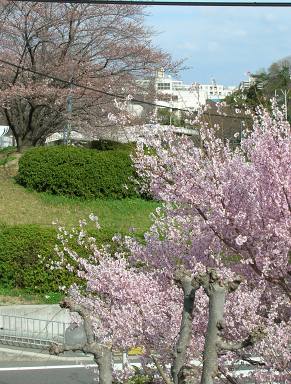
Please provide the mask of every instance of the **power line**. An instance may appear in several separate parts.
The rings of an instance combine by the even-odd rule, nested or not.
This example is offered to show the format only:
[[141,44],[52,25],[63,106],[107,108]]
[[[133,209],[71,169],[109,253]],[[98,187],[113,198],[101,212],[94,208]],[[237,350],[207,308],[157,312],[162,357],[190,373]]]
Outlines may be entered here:
[[[100,4],[125,5],[139,5],[162,6],[177,6],[200,7],[275,7],[279,8],[286,7],[291,7],[291,2],[272,2],[240,1],[224,2],[206,1],[178,1],[156,0],[70,0],[66,1],[58,0],[39,0],[34,2],[47,3],[61,3],[84,4],[91,4],[96,5]],[[14,2],[29,2],[28,0],[24,1],[22,0],[14,0]]]
[[[124,100],[128,100],[126,96],[120,95],[105,91],[101,90],[88,86],[82,85],[73,81],[68,81],[52,75],[46,74],[42,72],[35,70],[19,65],[12,63],[2,59],[0,59],[2,63],[24,71],[33,73],[55,81],[58,81],[68,85],[87,90],[106,95],[112,97]],[[158,104],[141,100],[132,97],[131,101],[134,102],[152,106],[159,107],[170,108],[163,105]],[[186,112],[189,112],[189,110],[175,108],[175,109]]]
[[[82,85],[73,81],[64,80],[64,79],[35,70],[16,64],[10,62],[2,59],[0,59],[0,62],[6,65],[28,72],[33,73],[46,78],[63,83],[71,87],[72,86],[97,93],[104,94],[104,95],[120,99],[125,101],[129,99],[126,96],[120,95],[105,91],[101,90],[88,86]],[[139,104],[149,105],[150,106],[164,108],[168,109],[172,109],[176,111],[198,113],[189,109],[184,109],[167,106],[160,104],[150,102],[134,98],[129,101]],[[210,112],[206,112],[203,114],[209,114],[212,116],[240,119],[242,118],[242,116],[230,115],[225,115],[217,114]],[[244,119],[248,119],[250,117],[243,117]]]

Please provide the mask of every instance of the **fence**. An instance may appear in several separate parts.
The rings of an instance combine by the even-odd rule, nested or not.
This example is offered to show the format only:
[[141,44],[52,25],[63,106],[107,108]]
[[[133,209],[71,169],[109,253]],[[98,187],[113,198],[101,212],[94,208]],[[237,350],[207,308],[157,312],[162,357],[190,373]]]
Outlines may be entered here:
[[52,342],[64,343],[65,331],[69,324],[62,322],[29,318],[25,317],[6,315],[0,314],[0,343],[2,344],[17,345],[38,348],[48,348]]
[[[61,344],[65,342],[65,333],[70,324],[68,323],[58,321],[37,319],[18,316],[0,314],[0,344],[35,348],[48,349],[52,342],[60,343]],[[130,365],[140,366],[139,355],[128,356],[126,353],[114,353],[115,368],[119,369],[123,369],[127,364]],[[249,379],[250,372],[254,369],[248,364],[244,364],[242,361],[230,374],[233,379],[239,374],[243,374],[242,375],[238,382],[245,384],[254,382]],[[228,380],[222,377],[221,382],[228,382]]]

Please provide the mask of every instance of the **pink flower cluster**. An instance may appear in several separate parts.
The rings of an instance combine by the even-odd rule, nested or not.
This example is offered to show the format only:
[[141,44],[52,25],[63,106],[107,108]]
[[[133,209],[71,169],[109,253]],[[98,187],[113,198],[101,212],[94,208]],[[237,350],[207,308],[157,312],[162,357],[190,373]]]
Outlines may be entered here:
[[[227,295],[222,333],[225,340],[232,343],[243,339],[263,328],[264,337],[244,350],[227,352],[219,357],[219,365],[227,371],[230,364],[245,359],[250,361],[254,357],[261,363],[254,366],[253,376],[256,383],[287,382],[290,357],[290,268],[289,259],[291,218],[290,214],[291,198],[291,146],[290,127],[280,110],[274,106],[272,113],[260,109],[254,119],[253,131],[245,133],[240,146],[234,151],[225,143],[215,137],[215,131],[201,124],[201,147],[197,148],[189,138],[176,136],[170,132],[149,135],[140,142],[134,159],[138,172],[148,183],[143,186],[156,198],[164,202],[163,207],[158,209],[153,217],[153,224],[142,242],[133,237],[115,238],[121,248],[112,256],[106,247],[99,250],[92,239],[88,237],[82,224],[81,235],[75,232],[76,240],[88,250],[88,257],[84,259],[69,251],[63,229],[61,239],[64,248],[58,251],[63,264],[77,263],[78,274],[84,279],[86,288],[75,288],[70,291],[70,296],[90,309],[96,336],[101,342],[115,349],[127,350],[135,346],[141,347],[146,358],[154,353],[164,365],[173,363],[172,352],[179,334],[183,303],[182,289],[175,282],[175,271],[181,266],[194,278],[205,273],[211,266],[223,281],[230,281],[239,274],[244,278],[238,289]],[[208,298],[200,288],[196,295],[191,338],[187,352],[187,362],[201,361],[208,318]]]

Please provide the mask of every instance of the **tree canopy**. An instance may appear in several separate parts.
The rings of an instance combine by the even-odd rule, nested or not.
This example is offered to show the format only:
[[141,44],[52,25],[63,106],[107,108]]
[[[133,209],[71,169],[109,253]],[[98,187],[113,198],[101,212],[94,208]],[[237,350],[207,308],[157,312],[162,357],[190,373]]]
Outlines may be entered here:
[[[71,81],[98,90],[125,96],[136,91],[136,77],[150,75],[161,66],[169,69],[172,65],[169,56],[153,46],[151,41],[152,31],[144,25],[143,19],[145,8],[137,5],[98,5],[59,3],[49,3],[2,1],[0,5],[0,58],[20,67],[14,67],[2,63],[0,83],[1,94],[0,99],[1,113],[5,118],[16,139],[18,148],[40,144],[52,133],[62,131],[69,118],[75,130],[81,129],[89,131],[100,128],[105,129],[110,125],[107,119],[108,112],[113,108],[112,97],[92,90],[69,86]],[[74,98],[72,114],[67,106],[68,98]],[[52,78],[48,78],[40,73],[53,77],[60,78],[69,83],[64,83]]]
[[290,115],[291,109],[288,102],[291,88],[291,61],[290,56],[286,58],[274,63],[266,70],[260,70],[256,73],[251,74],[249,80],[248,84],[242,83],[241,88],[226,98],[227,104],[239,108],[245,106],[252,108],[254,110],[259,105],[265,106],[269,108],[271,107],[270,100],[275,97],[280,105],[285,105],[286,102],[287,104],[288,115]]

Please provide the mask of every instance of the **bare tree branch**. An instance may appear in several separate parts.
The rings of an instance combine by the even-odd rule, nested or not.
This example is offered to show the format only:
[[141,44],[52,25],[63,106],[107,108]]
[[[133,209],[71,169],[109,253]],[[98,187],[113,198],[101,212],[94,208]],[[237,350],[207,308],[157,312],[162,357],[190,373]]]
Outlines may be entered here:
[[156,357],[152,354],[151,357],[159,373],[165,384],[173,384],[173,383],[169,377],[168,377],[166,373],[162,367],[159,363]]
[[218,348],[222,350],[229,351],[236,351],[254,345],[263,338],[266,334],[263,328],[259,327],[259,328],[255,329],[247,338],[239,342],[232,342],[220,339],[217,343]]

